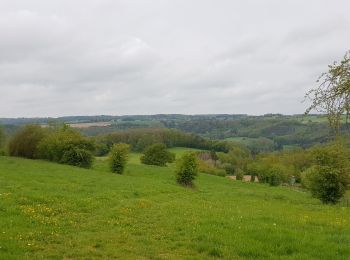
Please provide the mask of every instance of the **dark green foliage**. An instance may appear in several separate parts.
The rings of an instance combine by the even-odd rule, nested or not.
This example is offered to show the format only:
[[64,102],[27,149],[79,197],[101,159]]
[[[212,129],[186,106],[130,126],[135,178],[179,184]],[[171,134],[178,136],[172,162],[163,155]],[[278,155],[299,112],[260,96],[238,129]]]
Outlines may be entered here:
[[346,182],[342,179],[342,175],[339,170],[332,167],[324,166],[317,166],[312,169],[312,171],[308,171],[309,185],[310,190],[313,196],[320,199],[324,203],[330,203],[334,204],[338,202],[343,196],[345,192],[346,188]]
[[[225,169],[230,172],[233,173],[237,170],[235,169],[241,169],[245,170],[247,166],[247,165],[251,160],[251,154],[249,150],[245,147],[238,145],[232,145],[229,150],[228,153],[219,153],[217,154],[221,163],[223,164]],[[228,169],[226,169],[225,165],[229,165],[228,164],[230,165]]]
[[303,184],[308,188],[309,188],[314,197],[318,198],[324,203],[337,203],[342,198],[345,193],[347,185],[350,183],[349,169],[350,163],[350,154],[348,149],[339,143],[334,143],[336,144],[315,148],[312,152],[316,164],[303,173]]
[[174,129],[156,128],[147,128],[145,129],[131,129],[127,131],[119,131],[107,134],[97,136],[96,139],[97,143],[101,143],[105,144],[110,147],[117,143],[126,143],[132,146],[131,147],[132,151],[141,152],[147,147],[153,144],[160,143],[165,144],[167,148],[176,147],[183,147],[217,151],[218,152],[227,152],[232,145],[230,142],[222,141],[217,141],[209,140],[194,134],[186,133]]
[[268,165],[259,177],[260,180],[260,177],[272,186],[277,186],[287,181],[288,180],[288,176],[290,175],[288,170],[284,165],[278,163],[272,164]]
[[172,153],[168,151],[166,146],[163,144],[153,144],[145,149],[143,156],[140,159],[143,164],[153,165],[162,166],[166,166],[167,163],[171,163],[174,162],[175,158],[175,154]]
[[94,158],[92,152],[85,149],[83,149],[76,147],[71,147],[71,148],[65,151],[60,162],[66,164],[72,165],[85,168],[90,168],[92,164]]
[[195,153],[187,153],[179,159],[177,163],[176,174],[176,178],[178,183],[185,186],[193,186],[193,181],[197,175],[198,173],[198,166],[197,157]]
[[[58,122],[74,123],[87,122],[107,122],[113,120],[110,126],[82,128],[78,130],[85,134],[96,136],[111,148],[113,143],[118,143],[123,142],[132,145],[132,150],[142,152],[144,148],[154,143],[165,143],[168,148],[173,147],[185,147],[228,152],[227,145],[222,142],[205,140],[204,138],[215,139],[237,138],[237,140],[245,145],[255,154],[263,152],[268,152],[274,149],[282,149],[287,146],[299,146],[305,148],[309,147],[317,143],[324,143],[330,140],[331,136],[329,135],[330,129],[327,123],[327,117],[323,115],[300,115],[286,116],[278,114],[269,114],[262,116],[234,115],[198,115],[194,116],[186,115],[163,115],[127,116],[105,116],[67,117],[55,119]],[[21,124],[30,122],[47,123],[49,119],[1,119],[9,135],[8,125],[13,124]],[[342,131],[346,131],[346,126],[342,126]]]
[[8,148],[10,156],[15,156],[28,158],[33,159],[39,158],[38,145],[46,135],[47,131],[38,125],[27,125],[23,127],[10,139]]
[[92,141],[88,139],[83,136],[78,132],[70,127],[64,126],[63,128],[53,131],[46,137],[41,141],[38,147],[41,158],[60,163],[72,165],[86,168],[90,168],[93,161],[93,157],[94,145]]
[[103,156],[107,154],[108,154],[109,150],[108,146],[104,143],[96,143],[95,146],[95,155],[98,156]]
[[244,171],[239,168],[238,169],[237,168],[235,172],[236,180],[243,180],[245,173],[244,175]]
[[286,181],[286,175],[285,177],[283,166],[277,165],[273,165],[270,170],[268,178],[269,180],[269,184],[272,186],[276,186],[280,185],[283,181]]
[[189,120],[179,121],[175,125],[166,123],[165,125],[171,127],[187,132],[191,132],[211,139],[222,139],[238,137],[247,138],[242,143],[252,150],[253,155],[263,152],[268,152],[277,149],[281,149],[286,145],[298,145],[302,147],[309,147],[316,143],[326,142],[330,139],[329,132],[329,128],[326,121],[320,116],[312,115],[310,118],[321,121],[307,121],[307,118],[300,116],[266,115],[267,116],[240,116],[228,115],[224,118],[219,116],[212,115],[212,119],[203,117]]
[[249,175],[259,176],[259,181],[264,183],[268,183],[274,186],[284,182],[288,182],[293,175],[298,183],[300,183],[300,173],[312,165],[312,160],[311,155],[309,150],[304,150],[300,148],[296,149],[276,152],[267,154],[261,154],[256,158],[254,162],[249,163],[246,170]]
[[225,163],[223,166],[223,167],[225,170],[227,175],[234,175],[235,171],[235,169],[234,165],[233,165],[229,163]]
[[128,158],[130,149],[130,145],[122,143],[118,143],[120,144],[115,144],[112,148],[109,154],[109,163],[111,171],[115,173],[122,174],[124,171]]
[[[272,186],[277,186],[287,181],[289,176],[291,176],[291,172],[289,168],[282,164],[273,160],[272,161],[270,157],[264,157],[266,158],[261,158],[255,162],[251,163],[247,166],[247,173],[252,176],[257,176],[260,183],[267,183],[271,185]],[[255,178],[252,179],[255,180]]]
[[5,139],[5,134],[2,126],[0,124],[0,146],[1,148],[4,143]]
[[6,154],[5,151],[4,147],[5,139],[5,133],[2,126],[0,124],[0,156],[2,156]]
[[[256,177],[259,175],[260,169],[259,164],[257,162],[253,162],[253,163],[248,164],[246,169],[246,173],[251,176],[251,180],[252,182],[255,181]],[[260,182],[260,179],[259,180]]]

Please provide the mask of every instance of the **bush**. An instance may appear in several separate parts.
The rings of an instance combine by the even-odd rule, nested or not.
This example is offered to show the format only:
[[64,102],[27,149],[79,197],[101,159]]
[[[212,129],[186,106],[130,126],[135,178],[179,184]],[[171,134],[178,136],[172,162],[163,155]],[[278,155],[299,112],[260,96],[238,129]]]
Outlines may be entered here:
[[9,154],[11,156],[26,157],[24,158],[34,159],[39,158],[39,153],[38,146],[39,144],[47,134],[47,131],[38,125],[26,125],[17,132],[10,140],[8,148]]
[[45,159],[59,163],[72,165],[86,168],[90,168],[92,166],[93,158],[94,145],[92,141],[88,139],[83,136],[78,132],[70,127],[64,126],[63,128],[53,131],[47,136],[43,139],[38,146],[40,158]]
[[235,176],[236,174],[236,180],[243,180],[244,176],[245,175],[243,170],[239,168],[237,169],[236,170]]
[[193,182],[192,181],[194,180],[198,173],[198,167],[197,158],[195,154],[193,153],[187,153],[179,159],[177,163],[176,174],[176,178],[178,183],[185,186],[193,186]]
[[307,177],[309,181],[309,188],[313,196],[319,199],[324,203],[330,203],[334,204],[338,202],[343,196],[346,190],[346,185],[341,179],[341,174],[339,170],[331,167],[323,166],[316,166],[310,171],[308,173]]
[[60,162],[64,164],[72,165],[85,168],[90,168],[93,162],[93,157],[94,159],[92,152],[85,149],[83,149],[76,147],[71,147],[71,148],[65,151]]
[[124,171],[127,162],[130,149],[130,145],[122,143],[118,143],[120,144],[115,144],[112,148],[109,154],[109,159],[110,167],[111,171],[115,173],[122,174]]
[[103,143],[97,143],[95,146],[95,153],[93,153],[97,156],[104,156],[108,154],[109,153],[109,149],[107,145]]
[[[195,153],[197,158],[198,171],[201,172],[208,174],[219,176],[223,177],[226,176],[226,171],[223,169],[216,167],[215,164],[214,160],[210,159],[205,160],[200,158],[205,158],[205,153],[200,152],[198,153],[199,152]],[[208,155],[210,155],[209,153]]]
[[348,171],[349,167],[349,152],[347,148],[340,144],[327,145],[329,146],[315,148],[312,152],[315,160],[315,165],[302,173],[302,182],[304,186],[310,190],[313,196],[319,199],[324,203],[328,203],[335,204],[342,198],[345,193],[347,185],[349,184],[349,175]]
[[271,162],[265,158],[261,159],[260,159],[255,162],[248,164],[247,169],[247,173],[252,176],[251,181],[255,181],[255,177],[258,177],[259,182],[262,183],[267,183],[271,185],[272,186],[277,186],[285,182],[289,179],[289,176],[292,176],[292,172],[291,167],[287,167],[284,165],[280,163]]
[[303,188],[308,189],[310,190],[311,184],[311,180],[310,180],[312,175],[314,175],[316,170],[315,171],[315,166],[312,166],[301,173],[301,184]]
[[223,167],[225,170],[227,175],[234,175],[235,173],[235,169],[234,165],[233,165],[229,163],[225,163],[224,162]]
[[[255,162],[251,163],[247,165],[246,173],[251,176],[251,180],[249,181],[254,182],[255,182],[256,177],[259,175],[260,167],[259,169],[259,164]],[[260,178],[259,181],[260,183]]]
[[2,126],[0,124],[0,150],[3,146],[5,141],[5,134]]
[[165,145],[160,143],[158,144],[154,144],[147,147],[144,152],[143,156],[140,157],[142,163],[144,164],[162,166],[166,166],[167,163],[170,163],[174,162],[175,158],[175,154],[168,151]]
[[285,166],[277,163],[275,164],[270,165],[270,166],[265,173],[266,174],[268,174],[265,177],[266,182],[270,184],[272,186],[278,186],[284,182],[286,182],[288,178],[288,171]]

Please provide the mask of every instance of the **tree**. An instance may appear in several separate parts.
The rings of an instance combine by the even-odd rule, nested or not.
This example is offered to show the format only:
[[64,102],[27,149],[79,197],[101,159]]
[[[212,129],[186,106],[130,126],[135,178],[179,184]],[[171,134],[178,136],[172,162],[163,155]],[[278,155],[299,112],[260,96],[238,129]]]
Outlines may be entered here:
[[335,204],[345,194],[346,188],[350,181],[349,177],[350,155],[348,149],[338,142],[331,145],[314,148],[312,152],[315,160],[315,164],[304,172],[302,179],[304,186],[310,189],[313,196],[319,199],[324,203],[328,203]]
[[143,156],[140,157],[142,163],[144,164],[162,166],[166,166],[166,163],[170,163],[174,161],[175,159],[175,154],[168,151],[166,146],[164,145],[166,144],[157,143],[159,144],[154,144],[147,147],[144,152]]
[[198,164],[196,155],[193,153],[187,153],[177,162],[176,173],[176,178],[178,183],[185,186],[193,186],[193,182],[192,181],[194,180],[198,173]]
[[1,125],[0,126],[0,156],[3,155],[5,155],[5,152],[3,148],[5,141],[5,134]]
[[342,117],[345,113],[347,120],[350,114],[350,51],[348,51],[340,62],[335,62],[329,66],[328,72],[322,74],[317,81],[320,85],[318,87],[307,92],[305,97],[311,100],[312,103],[305,113],[309,114],[312,109],[323,113],[327,113],[330,126],[338,133],[340,129],[340,125]]
[[19,130],[10,140],[9,145],[9,152],[10,156],[14,156],[23,157],[31,159],[35,159],[39,157],[38,145],[47,134],[47,131],[38,125],[26,125]]
[[236,180],[243,180],[244,178],[244,174],[245,176],[243,169],[242,171],[239,167],[237,170],[236,168],[235,177],[236,175]]
[[219,158],[215,151],[213,150],[211,150],[210,153],[211,158],[214,162],[215,167],[217,163],[217,161]]
[[118,143],[120,144],[115,144],[111,149],[109,155],[109,162],[111,171],[115,173],[122,174],[124,171],[128,158],[130,149],[130,145],[123,143]]
[[5,138],[5,134],[4,133],[3,128],[0,124],[0,148],[2,146]]
[[49,135],[42,139],[38,146],[40,158],[45,159],[59,163],[72,165],[80,167],[89,168],[92,166],[93,158],[93,152],[95,148],[93,141],[85,137],[77,131],[66,125],[65,125],[59,129],[54,128]]
[[251,156],[250,152],[246,147],[242,147],[236,144],[235,144],[230,147],[228,153],[219,153],[217,154],[221,163],[227,163],[231,165],[234,169],[233,170],[232,168],[233,172],[238,169],[246,170],[247,165],[250,160],[251,160]]

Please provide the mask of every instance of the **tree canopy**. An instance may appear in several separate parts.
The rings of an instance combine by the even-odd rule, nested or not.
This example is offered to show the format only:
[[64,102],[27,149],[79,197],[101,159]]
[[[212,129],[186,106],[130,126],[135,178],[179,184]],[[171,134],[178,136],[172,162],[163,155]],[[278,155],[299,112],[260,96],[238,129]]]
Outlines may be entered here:
[[305,97],[311,100],[312,104],[308,108],[305,113],[308,114],[312,110],[327,114],[330,125],[337,132],[339,132],[341,120],[344,114],[348,120],[350,113],[350,51],[348,51],[340,62],[335,61],[334,63],[328,66],[329,67],[328,72],[322,74],[317,81],[320,85],[318,87],[307,92]]

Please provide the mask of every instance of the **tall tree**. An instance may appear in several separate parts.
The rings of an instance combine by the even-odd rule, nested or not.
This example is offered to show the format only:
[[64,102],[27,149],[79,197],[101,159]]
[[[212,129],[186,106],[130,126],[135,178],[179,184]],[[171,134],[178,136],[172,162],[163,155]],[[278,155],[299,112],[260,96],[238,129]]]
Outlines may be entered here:
[[340,62],[335,62],[329,66],[328,72],[322,74],[317,81],[320,85],[318,87],[307,92],[305,97],[311,100],[312,103],[305,113],[309,114],[312,109],[322,113],[326,113],[331,127],[338,133],[340,129],[341,120],[344,114],[346,117],[346,123],[350,115],[350,51],[347,51],[343,58]]

